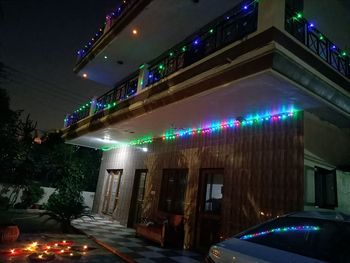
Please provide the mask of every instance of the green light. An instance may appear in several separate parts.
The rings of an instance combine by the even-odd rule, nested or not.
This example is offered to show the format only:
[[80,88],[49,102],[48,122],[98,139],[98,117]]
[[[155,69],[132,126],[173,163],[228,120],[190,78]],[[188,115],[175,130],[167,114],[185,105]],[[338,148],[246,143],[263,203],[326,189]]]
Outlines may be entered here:
[[209,32],[210,33],[212,34],[214,31],[214,29],[210,29]]
[[169,55],[171,57],[173,57],[174,53],[172,52],[170,52]]
[[299,19],[303,17],[302,13],[298,12],[300,13],[297,13],[296,17]]
[[116,106],[116,102],[115,103],[114,101],[113,106]]
[[160,70],[163,70],[164,69],[164,65],[162,64],[160,64],[159,67]]
[[86,104],[86,107],[90,106],[88,105],[90,104]]
[[145,64],[141,64],[143,65],[140,65],[139,69],[143,69],[145,66]]
[[347,55],[346,51],[343,51],[341,54],[341,56],[346,56]]
[[187,51],[186,50],[186,46],[183,46],[182,49],[183,52]]
[[324,37],[321,33],[319,37],[320,40],[324,40]]

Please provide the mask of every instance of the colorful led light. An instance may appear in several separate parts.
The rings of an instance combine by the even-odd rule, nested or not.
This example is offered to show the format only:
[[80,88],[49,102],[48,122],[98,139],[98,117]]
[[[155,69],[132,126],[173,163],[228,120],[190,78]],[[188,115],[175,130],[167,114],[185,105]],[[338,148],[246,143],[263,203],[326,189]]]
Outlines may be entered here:
[[149,144],[158,139],[167,140],[172,140],[187,136],[192,136],[209,134],[214,132],[223,130],[229,128],[238,128],[241,126],[247,126],[256,124],[260,124],[268,122],[274,122],[284,120],[296,116],[297,112],[298,111],[292,110],[291,111],[278,114],[270,115],[258,115],[254,117],[250,117],[245,119],[235,119],[227,120],[219,122],[212,122],[212,124],[207,126],[195,128],[189,128],[181,130],[176,132],[172,131],[166,133],[160,137],[154,137],[150,136],[124,143],[120,143],[116,145],[110,146],[105,146],[100,149],[103,151],[107,151],[123,147],[130,146]]
[[317,226],[304,225],[302,226],[292,226],[288,227],[276,228],[264,231],[259,232],[252,234],[245,235],[239,238],[242,240],[245,240],[273,233],[293,232],[300,231],[319,231],[321,227]]

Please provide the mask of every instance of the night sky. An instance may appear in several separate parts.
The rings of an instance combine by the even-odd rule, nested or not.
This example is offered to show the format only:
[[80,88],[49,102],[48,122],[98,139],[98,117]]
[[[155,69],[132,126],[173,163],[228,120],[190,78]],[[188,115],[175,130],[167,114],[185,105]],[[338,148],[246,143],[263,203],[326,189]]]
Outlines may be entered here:
[[4,64],[7,75],[7,81],[0,83],[2,87],[7,89],[11,99],[11,108],[15,110],[24,109],[23,115],[30,113],[32,119],[38,121],[38,129],[43,130],[62,129],[64,116],[95,95],[100,95],[112,88],[87,80],[82,79],[74,74],[72,70],[76,60],[76,53],[78,49],[85,45],[103,23],[105,15],[111,10],[117,6],[119,0],[0,0],[3,12],[0,22],[0,61]]

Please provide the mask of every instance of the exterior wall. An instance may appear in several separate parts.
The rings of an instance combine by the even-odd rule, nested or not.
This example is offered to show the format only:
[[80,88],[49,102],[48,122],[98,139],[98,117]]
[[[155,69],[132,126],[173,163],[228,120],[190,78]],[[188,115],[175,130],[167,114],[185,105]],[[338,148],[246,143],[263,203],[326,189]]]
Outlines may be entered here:
[[112,169],[121,169],[123,170],[121,178],[120,190],[119,195],[119,202],[116,210],[113,215],[114,218],[118,220],[121,224],[125,225],[127,224],[128,214],[130,203],[135,172],[136,169],[145,169],[144,159],[146,154],[141,148],[137,148],[127,147],[129,148],[118,149],[104,152],[102,157],[98,181],[96,191],[96,197],[94,200],[93,208],[93,212],[100,213],[102,212],[102,208],[105,190],[106,190],[106,181],[108,174],[107,170]]
[[112,150],[104,153],[94,207],[97,211],[101,211],[105,181],[108,169],[123,169],[121,184],[120,200],[113,217],[126,226],[135,169],[148,169],[144,206],[143,216],[151,217],[157,215],[163,169],[170,168],[188,168],[187,189],[184,208],[185,230],[185,248],[191,247],[194,243],[199,172],[201,168],[224,168],[224,189],[221,237],[227,237],[269,218],[289,212],[302,209],[303,205],[303,167],[304,157],[303,152],[304,146],[303,142],[302,111],[293,119],[288,119],[281,121],[218,131],[217,133],[196,136],[167,141],[155,141],[149,145],[147,154],[138,148],[128,148]]
[[[315,197],[314,167],[316,166],[331,170],[336,169],[338,165],[350,165],[350,131],[346,129],[341,129],[325,121],[320,120],[316,116],[309,113],[305,113],[304,124],[305,148],[305,192],[304,209],[309,210],[314,209]],[[338,206],[336,210],[341,211],[346,213],[350,213],[350,172],[348,172],[337,169],[336,171]]]

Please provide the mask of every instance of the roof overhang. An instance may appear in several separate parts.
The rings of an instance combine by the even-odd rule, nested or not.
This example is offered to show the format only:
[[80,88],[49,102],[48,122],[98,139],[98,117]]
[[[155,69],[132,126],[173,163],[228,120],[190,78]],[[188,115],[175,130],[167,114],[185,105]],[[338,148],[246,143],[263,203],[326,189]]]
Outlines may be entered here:
[[[138,69],[141,64],[149,62],[176,44],[180,42],[204,25],[215,19],[234,7],[241,1],[239,0],[222,0],[218,1],[208,0],[195,1],[185,0],[168,1],[160,0],[141,0],[130,10],[104,34],[83,59],[79,62],[73,70],[81,76],[86,73],[87,78],[97,82],[112,86],[119,82],[132,72]],[[131,34],[134,29],[138,31],[137,35]]]

